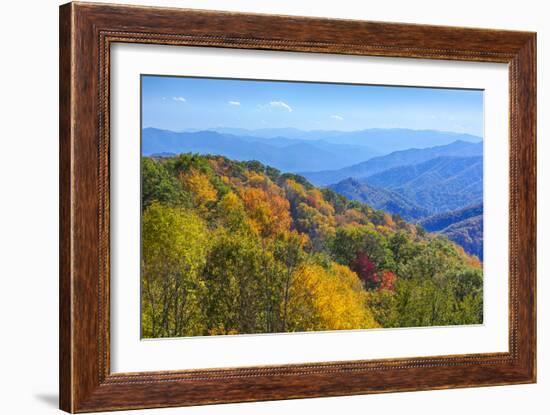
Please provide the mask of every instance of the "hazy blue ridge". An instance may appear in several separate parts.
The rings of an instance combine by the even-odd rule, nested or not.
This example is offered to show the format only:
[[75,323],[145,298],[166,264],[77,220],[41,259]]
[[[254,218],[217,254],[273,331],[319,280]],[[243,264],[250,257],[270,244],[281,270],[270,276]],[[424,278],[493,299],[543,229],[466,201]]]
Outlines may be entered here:
[[[251,130],[242,128],[215,127],[207,130],[240,136],[250,136],[262,138],[269,138],[284,137],[289,139],[312,140],[323,140],[333,143],[366,146],[383,154],[411,148],[425,148],[448,144],[458,140],[467,142],[478,143],[482,141],[481,137],[469,134],[431,130],[416,130],[401,128],[376,128],[352,131],[318,130],[305,131],[294,128],[268,128]],[[194,132],[199,131],[195,129],[189,131]]]
[[416,148],[420,149],[449,144],[458,141],[477,143],[483,141],[480,137],[468,134],[429,130],[421,130],[397,129],[373,129],[351,132],[347,132],[337,136],[326,138],[327,141],[349,144],[354,144],[367,143],[370,147],[383,153],[388,153],[407,149]]
[[325,186],[336,183],[349,177],[360,179],[365,178],[389,169],[396,167],[418,164],[438,157],[449,156],[463,157],[478,156],[482,156],[483,152],[483,143],[472,143],[458,140],[448,144],[421,149],[415,148],[394,152],[387,155],[372,158],[366,161],[340,169],[322,171],[316,172],[309,171],[304,171],[300,173],[314,184],[318,186]]
[[221,155],[239,161],[256,160],[286,172],[295,172],[303,170],[322,170],[327,168],[341,168],[375,156],[379,153],[365,146],[358,146],[330,143],[320,140],[312,141],[279,137],[264,139],[258,137],[223,134],[213,131],[183,132],[175,132],[151,128],[145,128],[142,132],[142,155],[147,156],[157,154],[175,154],[191,152],[204,155],[208,154]]

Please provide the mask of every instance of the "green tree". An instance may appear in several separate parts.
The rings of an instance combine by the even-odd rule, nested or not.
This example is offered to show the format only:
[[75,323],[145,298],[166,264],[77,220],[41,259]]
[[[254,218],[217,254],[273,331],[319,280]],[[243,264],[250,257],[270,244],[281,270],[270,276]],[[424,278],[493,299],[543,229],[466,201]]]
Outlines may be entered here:
[[233,192],[229,192],[222,197],[217,206],[217,219],[221,226],[224,226],[228,229],[234,231],[249,229],[247,222],[246,224],[247,217],[244,205],[241,199]]
[[222,229],[217,234],[208,258],[204,273],[208,294],[207,303],[207,326],[210,334],[247,333],[273,332],[275,327],[279,328],[280,308],[283,292],[282,270],[270,251],[263,248],[259,239],[249,233],[239,232],[228,232]]
[[345,225],[337,229],[334,236],[329,240],[329,248],[332,256],[336,262],[344,265],[348,265],[354,262],[358,253],[362,251],[364,247],[364,239],[366,232],[365,226]]
[[387,241],[385,237],[368,226],[360,226],[348,224],[338,228],[329,243],[329,248],[332,255],[336,262],[345,265],[350,265],[355,262],[359,253],[366,253],[371,261],[373,261],[378,269],[383,269],[394,270],[395,266],[392,250],[388,246]]
[[303,235],[297,232],[285,232],[273,241],[272,249],[276,260],[281,264],[282,272],[282,288],[283,290],[281,302],[281,330],[286,332],[288,325],[290,294],[291,288],[294,282],[295,273],[299,266],[303,263],[306,258],[304,250],[307,240]]
[[182,187],[178,180],[169,173],[160,161],[156,161],[145,156],[142,160],[141,173],[142,171],[142,204],[143,210],[155,201],[174,206],[180,206],[191,207],[191,198],[189,194],[184,192]]
[[205,264],[209,240],[208,232],[205,223],[194,213],[188,210],[165,206],[154,201],[144,212],[142,220],[142,304],[143,316],[142,329],[144,337],[165,337],[184,336],[201,334],[203,330],[204,318],[201,305],[205,294],[205,285],[201,278],[201,271]]

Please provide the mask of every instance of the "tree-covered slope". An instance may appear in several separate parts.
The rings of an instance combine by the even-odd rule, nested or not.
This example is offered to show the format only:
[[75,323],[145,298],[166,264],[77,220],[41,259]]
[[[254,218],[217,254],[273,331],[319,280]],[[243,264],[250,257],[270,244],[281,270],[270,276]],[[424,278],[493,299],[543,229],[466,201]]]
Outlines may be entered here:
[[483,216],[479,215],[453,224],[442,230],[440,233],[463,247],[468,254],[477,256],[483,262]]
[[387,170],[364,179],[368,184],[397,192],[433,214],[458,209],[473,204],[482,202],[483,192],[483,157],[439,157],[419,164],[404,166]]
[[438,214],[425,218],[418,223],[426,230],[430,232],[440,231],[453,224],[478,216],[483,215],[483,204],[479,203],[474,205],[468,206],[464,208],[448,212]]
[[446,236],[463,247],[468,254],[475,255],[481,260],[483,260],[483,204],[478,204],[461,209],[432,216],[425,219],[420,222],[421,226],[428,231],[433,232],[438,232]]
[[[483,259],[483,233],[481,216],[483,212],[482,196],[483,198],[481,158],[439,158],[430,160],[421,164],[390,169],[361,181],[349,178],[329,187],[333,190],[350,199],[357,200],[392,214],[398,214],[408,221],[417,222],[429,232],[440,232],[463,247],[469,253]],[[447,231],[443,229],[455,225]],[[479,216],[476,220],[467,220]]]
[[377,209],[380,209],[391,214],[397,214],[406,220],[410,221],[414,221],[429,214],[429,211],[418,206],[413,202],[400,194],[394,191],[369,185],[370,184],[360,182],[351,178],[349,178],[328,187],[351,200],[356,200],[369,205]]
[[142,161],[142,330],[144,337],[164,337],[248,333],[263,333],[441,325],[474,324],[483,322],[483,280],[480,262],[446,237],[426,233],[419,227],[365,204],[350,200],[329,189],[317,189],[301,176],[286,174],[258,162],[233,161],[224,157],[184,154],[174,157],[152,158],[144,157]]

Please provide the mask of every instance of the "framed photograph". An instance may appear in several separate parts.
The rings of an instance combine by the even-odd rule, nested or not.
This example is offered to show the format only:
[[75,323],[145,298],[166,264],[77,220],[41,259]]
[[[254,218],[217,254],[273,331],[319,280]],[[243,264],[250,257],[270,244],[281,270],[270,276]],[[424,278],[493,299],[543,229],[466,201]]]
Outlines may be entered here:
[[527,383],[536,382],[536,168],[536,34],[524,32],[96,4],[70,3],[60,7],[60,407],[68,413]]

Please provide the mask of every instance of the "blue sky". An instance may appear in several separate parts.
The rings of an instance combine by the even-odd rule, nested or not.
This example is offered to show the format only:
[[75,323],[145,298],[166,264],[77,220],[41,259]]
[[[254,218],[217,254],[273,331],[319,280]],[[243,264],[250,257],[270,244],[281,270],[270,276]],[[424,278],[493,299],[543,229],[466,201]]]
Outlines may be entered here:
[[350,131],[371,128],[396,128],[429,129],[466,133],[483,136],[483,92],[478,90],[467,90],[338,84],[178,77],[166,77],[143,75],[142,80],[142,127],[153,127],[176,131],[199,128],[231,127],[252,129],[267,128],[296,128],[304,130],[335,130]]

